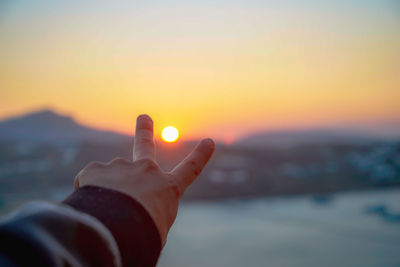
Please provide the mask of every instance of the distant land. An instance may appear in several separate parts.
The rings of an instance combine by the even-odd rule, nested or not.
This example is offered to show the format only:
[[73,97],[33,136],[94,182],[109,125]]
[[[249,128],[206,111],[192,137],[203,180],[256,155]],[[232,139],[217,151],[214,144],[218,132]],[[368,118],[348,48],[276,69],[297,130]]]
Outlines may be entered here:
[[0,122],[0,139],[6,140],[35,142],[48,143],[76,143],[88,141],[95,142],[118,142],[127,140],[131,137],[114,132],[95,129],[79,124],[71,117],[58,114],[51,110],[41,110],[39,111],[30,113],[21,116],[10,118]]
[[236,142],[236,145],[251,146],[251,147],[264,146],[276,146],[280,147],[285,146],[319,144],[363,144],[372,142],[389,141],[393,141],[400,140],[400,120],[393,120],[380,123],[365,125],[342,126],[338,127],[315,128],[300,130],[270,131],[254,133]]
[[359,133],[355,133],[331,129],[311,129],[307,130],[279,131],[255,133],[236,142],[235,145],[255,148],[258,147],[289,147],[298,145],[321,144],[362,144],[385,139],[374,136],[364,135]]
[[[96,129],[80,124],[71,117],[56,113],[50,109],[45,109],[6,119],[0,122],[0,140],[32,142],[49,143],[65,143],[102,142],[106,143],[125,142],[129,141],[132,137],[115,132]],[[237,141],[232,145],[242,147],[288,147],[297,145],[320,144],[361,144],[373,141],[395,140],[400,138],[400,122],[394,121],[385,124],[382,128],[378,125],[374,127],[369,126],[367,130],[361,127],[349,128],[319,128],[303,130],[267,131],[252,134]]]
[[[240,140],[232,145],[217,143],[216,152],[199,177],[185,194],[185,199],[198,200],[214,200],[224,198],[253,197],[274,195],[315,194],[317,202],[326,202],[323,195],[345,190],[357,190],[384,187],[400,186],[400,139],[391,140],[365,134],[359,134],[346,130],[310,129],[303,130],[257,133]],[[108,162],[117,156],[130,160],[132,156],[132,137],[113,132],[94,129],[80,124],[71,117],[60,115],[50,110],[42,110],[0,122],[0,210],[2,204],[9,207],[22,201],[47,198],[61,200],[71,189],[75,175],[87,164],[92,161]],[[157,161],[164,170],[170,170],[194,148],[196,142],[184,141],[172,146],[163,142],[157,144]]]

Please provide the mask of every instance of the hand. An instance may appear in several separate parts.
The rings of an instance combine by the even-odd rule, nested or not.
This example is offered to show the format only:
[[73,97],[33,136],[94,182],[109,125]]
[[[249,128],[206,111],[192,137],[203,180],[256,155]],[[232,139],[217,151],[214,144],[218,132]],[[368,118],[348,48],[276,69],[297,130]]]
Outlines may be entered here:
[[153,135],[153,121],[148,115],[142,115],[137,118],[136,131],[134,142],[133,161],[129,161],[121,158],[117,158],[106,164],[95,162],[89,164],[75,177],[74,188],[75,190],[82,186],[91,185],[108,188],[122,192],[130,196],[142,204],[149,213],[157,226],[160,233],[163,245],[165,244],[168,232],[176,217],[178,208],[179,201],[185,190],[197,177],[210,158],[214,150],[215,146],[214,142],[210,139],[205,139],[201,141],[187,157],[170,172],[163,171],[155,161],[154,158],[155,145]]

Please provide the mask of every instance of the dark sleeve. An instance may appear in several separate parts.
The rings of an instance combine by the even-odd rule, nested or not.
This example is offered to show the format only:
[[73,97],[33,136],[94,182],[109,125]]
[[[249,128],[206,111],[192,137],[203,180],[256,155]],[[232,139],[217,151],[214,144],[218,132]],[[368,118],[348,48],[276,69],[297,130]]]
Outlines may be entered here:
[[161,251],[161,243],[158,231],[153,221],[148,213],[139,203],[129,196],[112,190],[91,186],[86,186],[81,188],[68,197],[62,204],[58,205],[42,202],[34,202],[24,206],[0,223],[0,266],[7,266],[141,266],[155,266]]
[[118,245],[122,260],[123,266],[155,266],[161,251],[161,239],[157,228],[154,222],[142,205],[127,195],[113,190],[92,186],[85,186],[79,189],[64,201],[64,203],[80,211],[91,215],[100,221],[110,230]]

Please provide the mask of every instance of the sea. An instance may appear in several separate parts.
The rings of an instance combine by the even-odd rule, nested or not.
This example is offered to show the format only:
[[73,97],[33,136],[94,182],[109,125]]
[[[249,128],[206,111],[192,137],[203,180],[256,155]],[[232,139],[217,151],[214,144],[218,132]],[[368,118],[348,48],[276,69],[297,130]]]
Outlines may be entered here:
[[189,266],[193,267],[214,266],[224,267],[277,266],[315,267],[326,266],[371,266],[400,267],[400,189],[390,189],[388,190],[354,191],[338,193],[328,196],[313,196],[269,197],[250,199],[239,199],[214,202],[190,202],[182,203],[175,223],[170,232],[167,243],[163,250],[158,267]]

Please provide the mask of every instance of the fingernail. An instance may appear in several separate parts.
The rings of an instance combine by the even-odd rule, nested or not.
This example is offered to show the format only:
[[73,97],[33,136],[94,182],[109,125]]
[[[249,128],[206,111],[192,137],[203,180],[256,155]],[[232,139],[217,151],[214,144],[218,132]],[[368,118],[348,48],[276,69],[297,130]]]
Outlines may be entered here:
[[137,121],[142,120],[148,120],[152,122],[153,122],[150,116],[146,114],[142,114],[137,117]]
[[211,138],[207,138],[203,140],[204,143],[209,146],[213,148],[215,147],[215,143]]

